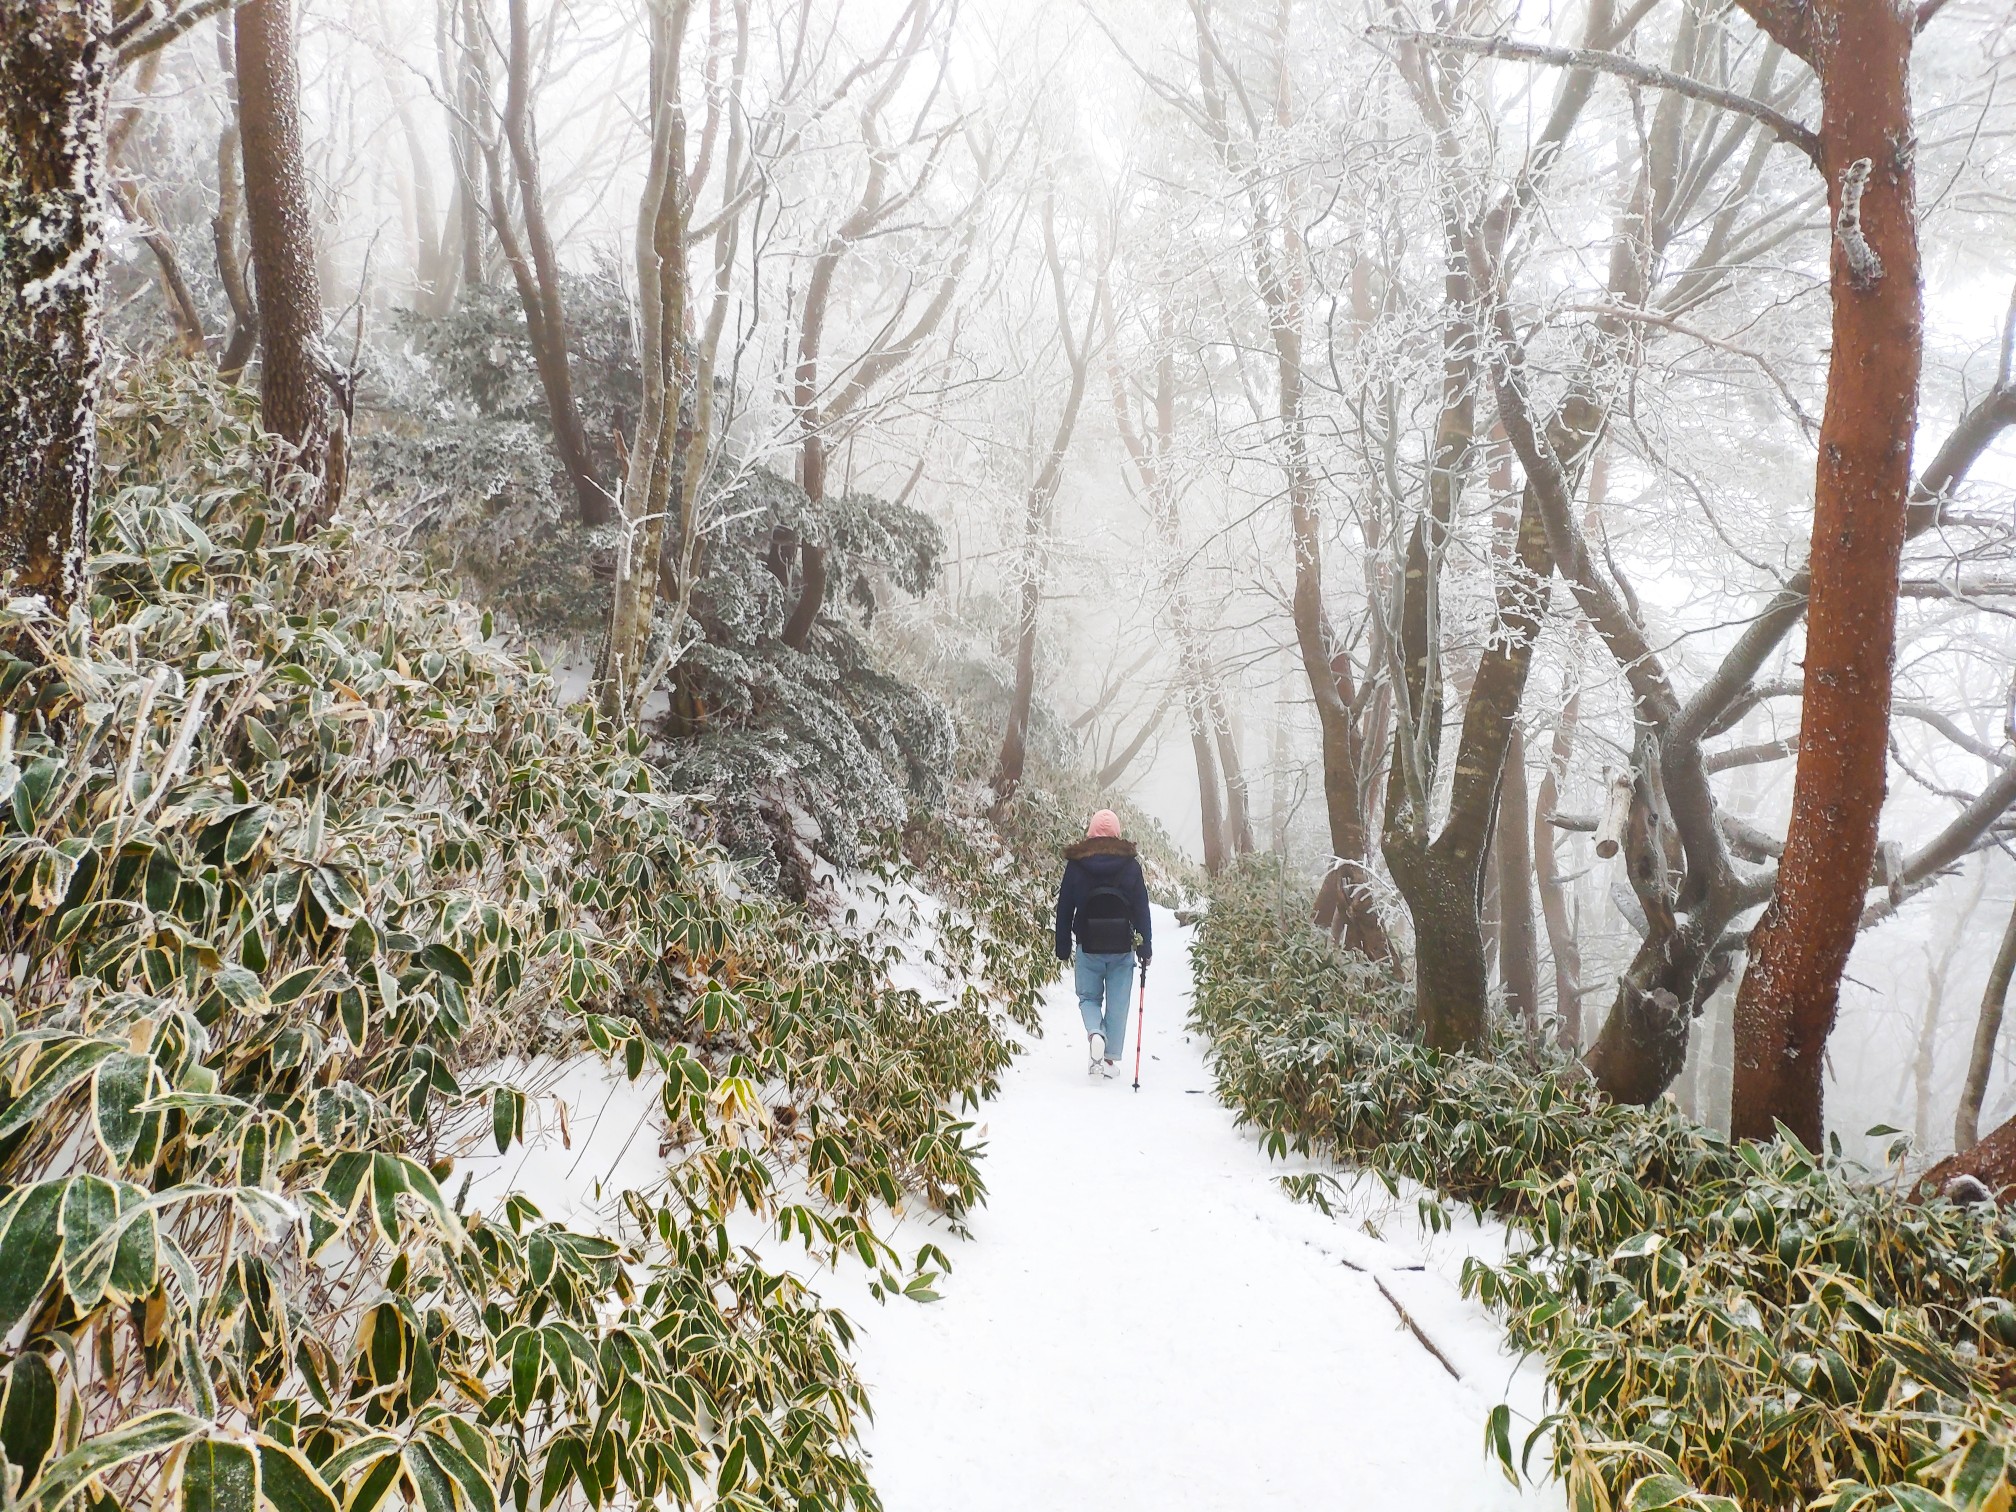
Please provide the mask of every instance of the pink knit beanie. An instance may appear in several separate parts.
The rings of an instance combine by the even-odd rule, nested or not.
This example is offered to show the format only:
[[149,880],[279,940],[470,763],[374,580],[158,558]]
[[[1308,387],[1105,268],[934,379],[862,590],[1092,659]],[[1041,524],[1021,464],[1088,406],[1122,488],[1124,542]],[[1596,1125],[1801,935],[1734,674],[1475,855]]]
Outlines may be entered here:
[[1119,838],[1121,834],[1120,820],[1113,811],[1102,809],[1093,815],[1088,826],[1087,833],[1088,838]]

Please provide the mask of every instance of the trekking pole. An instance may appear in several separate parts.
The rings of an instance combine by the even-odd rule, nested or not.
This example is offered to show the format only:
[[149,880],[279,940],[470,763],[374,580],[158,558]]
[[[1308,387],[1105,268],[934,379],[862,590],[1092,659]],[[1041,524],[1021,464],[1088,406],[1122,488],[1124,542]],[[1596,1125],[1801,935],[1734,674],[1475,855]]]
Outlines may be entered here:
[[1140,1086],[1140,1067],[1143,1036],[1145,1032],[1145,1002],[1148,971],[1147,963],[1143,963],[1141,973],[1141,983],[1136,1040],[1136,1059],[1133,1086],[1133,1090],[1138,1093]]

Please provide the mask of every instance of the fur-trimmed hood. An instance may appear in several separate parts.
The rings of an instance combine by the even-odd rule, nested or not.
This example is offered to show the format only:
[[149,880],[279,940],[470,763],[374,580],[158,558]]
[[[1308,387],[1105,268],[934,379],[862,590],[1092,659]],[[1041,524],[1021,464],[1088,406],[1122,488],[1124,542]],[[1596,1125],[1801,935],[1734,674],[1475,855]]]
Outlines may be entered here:
[[1134,842],[1122,838],[1088,837],[1074,842],[1065,848],[1063,853],[1066,860],[1084,860],[1099,856],[1110,856],[1130,859],[1137,856],[1137,848]]

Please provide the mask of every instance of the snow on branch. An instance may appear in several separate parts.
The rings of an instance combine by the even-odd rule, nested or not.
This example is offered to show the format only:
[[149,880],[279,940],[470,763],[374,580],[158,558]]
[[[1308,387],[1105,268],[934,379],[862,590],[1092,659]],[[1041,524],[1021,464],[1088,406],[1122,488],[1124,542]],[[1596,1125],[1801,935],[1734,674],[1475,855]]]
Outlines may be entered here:
[[157,51],[205,20],[235,9],[247,0],[188,0],[184,4],[171,8],[164,17],[158,4],[146,6],[110,33],[106,39],[115,50],[114,69],[121,72],[149,54]]
[[1760,122],[1782,141],[1796,147],[1817,165],[1820,161],[1820,143],[1817,133],[1756,98],[1606,50],[1523,42],[1503,37],[1486,37],[1379,26],[1371,29],[1373,33],[1450,52],[1601,72],[1719,106]]
[[1881,258],[1867,239],[1860,222],[1861,202],[1873,169],[1873,161],[1865,156],[1850,164],[1842,173],[1840,204],[1834,230],[1848,260],[1851,281],[1859,290],[1871,289],[1883,276],[1884,270]]

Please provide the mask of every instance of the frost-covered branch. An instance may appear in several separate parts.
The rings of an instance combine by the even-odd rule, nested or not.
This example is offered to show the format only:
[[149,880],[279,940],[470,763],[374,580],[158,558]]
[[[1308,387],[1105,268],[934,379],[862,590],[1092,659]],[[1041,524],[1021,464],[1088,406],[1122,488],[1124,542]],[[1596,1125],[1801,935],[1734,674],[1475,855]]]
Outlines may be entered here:
[[1607,73],[1642,85],[1663,89],[1755,119],[1772,131],[1777,138],[1793,146],[1818,165],[1820,149],[1818,136],[1809,128],[1789,118],[1766,102],[1610,51],[1524,42],[1502,37],[1486,37],[1376,26],[1373,33],[1442,51]]

